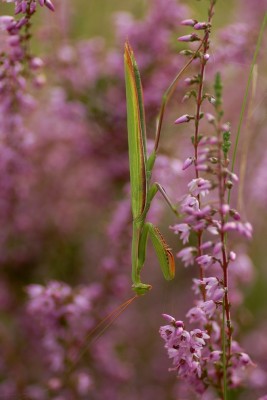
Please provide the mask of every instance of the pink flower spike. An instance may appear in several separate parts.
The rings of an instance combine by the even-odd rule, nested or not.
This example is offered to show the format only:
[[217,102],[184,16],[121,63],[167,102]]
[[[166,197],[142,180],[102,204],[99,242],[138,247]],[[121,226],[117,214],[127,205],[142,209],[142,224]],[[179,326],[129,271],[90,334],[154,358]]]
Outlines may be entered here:
[[186,115],[183,115],[177,119],[176,119],[174,123],[177,124],[186,123],[184,122],[189,122],[191,118],[188,114],[184,114]]
[[192,157],[188,157],[184,162],[182,169],[182,170],[186,170],[189,166],[191,166],[194,160],[194,158]]
[[44,3],[45,6],[52,11],[55,11],[55,8],[52,2],[50,1],[52,0],[45,0]]
[[180,24],[186,26],[191,26],[193,27],[198,21],[194,19],[186,19],[182,21],[181,20]]
[[193,33],[194,34],[185,35],[178,38],[177,40],[184,42],[190,42],[199,41],[201,40],[197,34]]
[[41,7],[43,7],[45,3],[45,0],[39,0],[39,3]]

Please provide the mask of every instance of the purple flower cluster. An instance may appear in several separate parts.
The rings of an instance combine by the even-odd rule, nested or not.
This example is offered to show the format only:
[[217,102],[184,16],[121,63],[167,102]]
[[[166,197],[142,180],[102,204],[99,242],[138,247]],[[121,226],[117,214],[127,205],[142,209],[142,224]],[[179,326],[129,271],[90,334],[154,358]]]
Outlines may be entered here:
[[195,387],[201,392],[200,387],[204,386],[201,382],[200,378],[201,378],[203,372],[201,363],[202,357],[202,351],[209,336],[206,331],[203,331],[199,329],[195,329],[190,332],[184,329],[184,323],[181,321],[177,321],[171,316],[164,314],[164,318],[168,320],[169,324],[161,327],[160,330],[160,334],[165,342],[165,347],[167,350],[169,356],[172,360],[174,367],[170,370],[175,370],[179,378],[184,379]]
[[[169,227],[178,235],[184,244],[190,242],[191,234],[196,236],[196,246],[189,245],[178,252],[177,256],[181,259],[185,266],[194,265],[198,267],[200,278],[194,279],[193,290],[197,298],[196,305],[188,311],[187,316],[189,323],[197,324],[198,329],[190,332],[183,331],[183,322],[175,321],[172,317],[168,317],[171,323],[168,327],[161,327],[160,333],[166,343],[165,345],[178,373],[178,377],[197,376],[197,381],[190,379],[189,384],[198,392],[203,392],[209,387],[214,388],[218,394],[224,397],[224,386],[237,387],[241,385],[246,376],[246,368],[253,365],[248,355],[241,350],[237,343],[232,340],[233,330],[230,312],[229,283],[229,268],[236,259],[236,254],[231,248],[227,240],[229,232],[235,232],[249,239],[252,237],[252,225],[248,222],[242,222],[239,213],[229,205],[225,198],[239,178],[229,168],[228,152],[231,144],[230,139],[231,134],[229,125],[222,122],[223,113],[222,108],[222,87],[220,75],[216,76],[214,87],[215,96],[211,96],[204,93],[204,73],[208,59],[207,54],[210,44],[209,38],[215,2],[211,0],[210,5],[208,23],[199,23],[194,20],[186,20],[181,23],[198,30],[203,28],[204,32],[203,39],[193,34],[180,37],[179,40],[184,42],[201,41],[201,45],[197,51],[200,67],[198,78],[194,80],[190,79],[190,84],[195,86],[188,98],[193,97],[196,105],[196,110],[194,116],[186,114],[178,118],[174,123],[178,124],[189,123],[194,119],[193,154],[184,161],[183,170],[194,168],[195,177],[188,184],[189,193],[185,196],[181,204],[182,222]],[[208,99],[214,108],[214,115],[208,112],[207,119],[214,133],[207,135],[200,134],[200,122],[203,116],[202,108],[204,99]],[[200,337],[198,351],[194,345],[195,332],[199,333]]]
[[18,125],[21,125],[21,115],[24,112],[32,112],[35,105],[34,97],[30,94],[27,85],[27,78],[31,77],[31,81],[35,87],[40,87],[44,85],[45,81],[45,76],[39,71],[43,66],[43,61],[38,57],[31,54],[29,44],[31,36],[31,18],[35,12],[36,2],[31,0],[15,1],[16,9],[16,14],[25,14],[18,19],[8,15],[0,16],[0,33],[2,37],[4,45],[1,42],[0,63],[0,90],[1,98],[0,107],[1,115],[0,119],[1,123],[1,131],[5,135],[9,132],[14,132],[18,130]]

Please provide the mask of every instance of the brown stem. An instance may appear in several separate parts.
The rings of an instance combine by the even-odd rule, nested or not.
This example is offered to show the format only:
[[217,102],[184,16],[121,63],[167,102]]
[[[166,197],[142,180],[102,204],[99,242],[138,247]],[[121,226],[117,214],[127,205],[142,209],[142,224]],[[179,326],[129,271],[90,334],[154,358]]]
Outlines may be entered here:
[[[199,178],[199,172],[196,167],[197,167],[198,155],[199,130],[199,124],[201,112],[201,108],[203,93],[203,86],[205,71],[206,62],[202,56],[201,61],[201,68],[199,78],[199,84],[197,98],[197,103],[195,121],[194,145],[194,158],[195,174],[196,178]],[[207,28],[203,41],[203,54],[205,54],[209,47],[209,38],[210,32]],[[201,246],[202,242],[203,231],[198,232],[198,256],[201,256],[202,254]],[[202,281],[205,275],[204,271],[202,266],[200,264],[200,278]],[[202,291],[203,300],[205,301],[206,297],[204,287]],[[199,208],[201,205],[200,194],[197,197],[199,204]],[[209,21],[210,23],[210,16],[212,13],[209,12]]]

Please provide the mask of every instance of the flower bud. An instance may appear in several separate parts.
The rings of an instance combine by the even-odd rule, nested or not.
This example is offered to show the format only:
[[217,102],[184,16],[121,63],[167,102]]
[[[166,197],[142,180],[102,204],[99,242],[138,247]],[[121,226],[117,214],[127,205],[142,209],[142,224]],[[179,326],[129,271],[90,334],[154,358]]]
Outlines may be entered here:
[[52,2],[50,1],[52,0],[45,0],[44,3],[45,6],[52,11],[55,11],[55,8]]
[[236,253],[232,251],[231,250],[229,254],[229,258],[231,261],[235,261],[236,259]]
[[186,26],[192,26],[192,27],[196,24],[197,24],[198,21],[194,19],[186,19],[180,22],[182,23],[179,24]]
[[199,36],[198,35],[193,33],[194,34],[185,35],[178,38],[177,40],[184,42],[190,42],[199,41],[201,40]]
[[192,166],[192,164],[194,160],[194,158],[192,157],[188,157],[184,162],[182,169],[183,170],[187,169],[191,164]]
[[198,22],[194,25],[194,29],[197,30],[201,30],[206,29],[211,25],[206,22]]
[[186,123],[184,122],[189,122],[192,117],[191,117],[187,114],[186,114],[182,116],[177,119],[176,119],[174,123],[177,124]]

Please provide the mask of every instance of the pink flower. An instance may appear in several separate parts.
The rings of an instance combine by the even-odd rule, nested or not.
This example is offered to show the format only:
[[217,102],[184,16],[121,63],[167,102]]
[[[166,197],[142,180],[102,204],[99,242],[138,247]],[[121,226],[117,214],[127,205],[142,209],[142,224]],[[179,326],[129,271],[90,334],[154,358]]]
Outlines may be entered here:
[[202,266],[206,269],[214,263],[213,257],[210,257],[212,256],[205,254],[207,255],[203,255],[196,258],[197,263]]
[[197,307],[194,307],[190,309],[186,315],[186,316],[189,320],[190,323],[197,323],[206,324],[207,320],[206,314],[201,308]]
[[188,185],[189,190],[192,195],[197,196],[200,194],[203,196],[204,196],[209,193],[210,188],[211,190],[211,185],[210,181],[206,180],[202,178],[195,178],[197,179],[193,179]]
[[183,212],[187,212],[185,211],[189,210],[199,211],[199,204],[198,200],[194,197],[190,195],[187,195],[184,199],[181,204],[181,211]]
[[190,226],[187,224],[183,223],[181,224],[177,224],[173,226],[170,226],[170,227],[174,232],[175,234],[179,234],[181,239],[183,242],[183,244],[187,243],[189,240],[190,230]]
[[194,247],[188,247],[181,250],[181,251],[177,253],[177,257],[181,258],[185,265],[185,267],[190,266],[188,265],[193,265],[195,256],[197,253],[197,249]]
[[213,300],[209,300],[204,302],[199,306],[203,311],[204,311],[208,318],[211,318],[215,312],[216,310],[216,305],[214,301]]
[[222,356],[222,351],[214,350],[216,351],[212,351],[210,354],[210,359],[214,362],[220,361]]
[[235,231],[243,235],[249,239],[252,237],[252,225],[248,222],[244,223],[238,222],[231,221],[233,222],[228,222],[224,225],[223,230],[224,232]]

